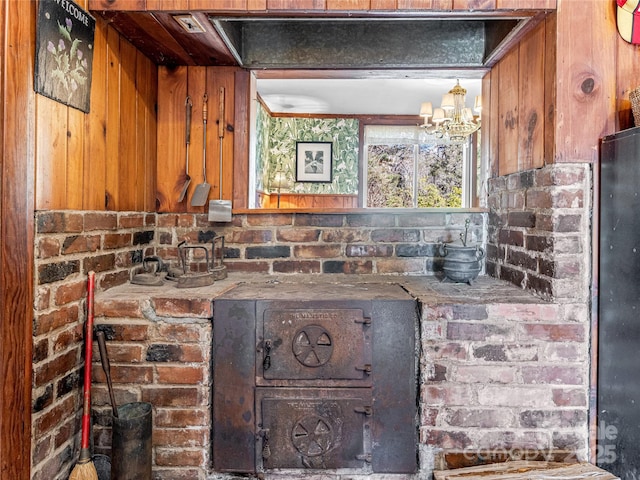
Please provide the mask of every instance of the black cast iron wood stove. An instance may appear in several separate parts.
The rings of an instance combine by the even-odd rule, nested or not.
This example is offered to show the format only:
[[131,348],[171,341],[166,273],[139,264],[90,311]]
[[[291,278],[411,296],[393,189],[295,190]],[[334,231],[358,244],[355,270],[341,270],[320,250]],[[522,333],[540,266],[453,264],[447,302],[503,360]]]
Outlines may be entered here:
[[220,472],[256,473],[283,470],[330,470],[360,473],[413,473],[417,467],[416,351],[417,311],[416,301],[399,286],[390,284],[350,284],[244,284],[233,289],[214,301],[213,392],[213,470]]

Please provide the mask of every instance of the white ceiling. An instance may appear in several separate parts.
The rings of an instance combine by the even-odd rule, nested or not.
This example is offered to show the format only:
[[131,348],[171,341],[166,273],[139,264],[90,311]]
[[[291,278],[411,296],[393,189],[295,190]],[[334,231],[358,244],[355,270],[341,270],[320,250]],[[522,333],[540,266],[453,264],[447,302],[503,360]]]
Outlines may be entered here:
[[[431,101],[435,109],[439,105],[443,94],[448,92],[456,83],[456,78],[448,79],[403,79],[378,78],[374,79],[257,79],[257,91],[273,113],[303,113],[381,115],[418,115],[421,102]],[[472,108],[475,97],[481,93],[481,79],[472,79],[466,78],[460,80],[461,87],[467,89],[466,104]]]

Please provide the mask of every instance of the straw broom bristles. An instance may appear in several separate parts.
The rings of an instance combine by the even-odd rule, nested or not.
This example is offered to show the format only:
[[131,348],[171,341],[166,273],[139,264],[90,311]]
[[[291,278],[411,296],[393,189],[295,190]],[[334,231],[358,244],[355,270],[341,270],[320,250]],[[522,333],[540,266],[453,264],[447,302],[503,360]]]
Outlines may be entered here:
[[98,476],[96,468],[93,462],[90,454],[86,448],[81,451],[80,457],[78,461],[74,467],[69,477],[69,480],[98,480]]

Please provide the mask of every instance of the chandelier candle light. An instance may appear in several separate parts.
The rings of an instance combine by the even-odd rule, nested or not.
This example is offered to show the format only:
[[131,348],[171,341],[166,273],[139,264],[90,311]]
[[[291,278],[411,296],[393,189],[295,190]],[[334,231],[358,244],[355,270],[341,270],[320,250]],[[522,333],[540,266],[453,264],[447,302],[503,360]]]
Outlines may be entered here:
[[476,131],[480,128],[481,96],[475,98],[474,110],[479,114],[476,120],[471,109],[465,106],[466,89],[460,86],[459,79],[457,83],[447,94],[443,95],[441,107],[433,109],[431,102],[422,102],[420,110],[420,116],[424,117],[424,123],[420,126],[425,129],[427,133],[432,134],[439,138],[446,138],[455,143],[461,143],[465,141],[467,137]]

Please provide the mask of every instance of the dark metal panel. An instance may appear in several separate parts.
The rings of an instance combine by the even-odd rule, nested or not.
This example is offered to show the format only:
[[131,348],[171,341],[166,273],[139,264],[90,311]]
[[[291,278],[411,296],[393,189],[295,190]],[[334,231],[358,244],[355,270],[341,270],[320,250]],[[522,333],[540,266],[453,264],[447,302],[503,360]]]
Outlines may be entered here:
[[638,370],[640,361],[640,128],[634,128],[603,139],[601,152],[600,215],[600,250],[598,386],[597,405],[598,410],[597,465],[624,480],[638,478],[640,474],[640,385]]
[[215,422],[212,428],[213,468],[218,471],[255,472],[255,414],[254,410],[255,380],[254,360],[255,354],[255,301],[237,300],[214,300],[213,337],[213,416]]
[[[349,468],[361,472],[413,473],[417,467],[416,347],[417,321],[417,304],[405,291],[394,285],[367,285],[357,286],[317,285],[310,289],[308,285],[287,284],[267,288],[263,285],[242,286],[232,290],[214,302],[214,469],[220,471],[253,472],[268,469],[324,469]],[[340,367],[313,378],[308,377],[304,368],[317,369],[322,365],[305,365],[302,369],[297,364],[308,363],[308,356],[297,357],[296,340],[303,331],[317,339],[326,334],[338,346]],[[272,378],[264,378],[267,336],[288,354],[274,359],[285,366]],[[359,363],[361,357],[372,366],[370,371],[361,371],[362,379],[352,379],[345,371]],[[318,444],[310,444],[306,435],[315,419]],[[269,443],[272,436],[279,438],[276,446]],[[322,360],[324,354],[318,351],[317,360]],[[336,330],[346,325],[346,332]],[[328,344],[325,337],[322,349]]]
[[387,68],[464,66],[477,67],[482,65],[485,53],[484,34],[484,22],[465,20],[430,20],[375,21],[367,20],[284,21],[276,20],[260,22],[246,22],[242,31],[242,61],[244,66],[252,68],[373,68],[383,65]]
[[[335,329],[345,321],[334,322],[324,319],[321,323],[316,315],[323,316],[327,313],[343,312],[337,318],[344,320],[353,320],[356,316],[366,321],[371,318],[372,306],[371,301],[358,299],[358,289],[355,295],[351,293],[341,295],[351,299],[329,300],[332,291],[337,296],[335,286],[331,288],[318,288],[313,292],[322,300],[292,300],[283,295],[284,300],[258,300],[256,304],[257,330],[257,349],[259,353],[256,358],[257,385],[298,386],[323,386],[328,387],[351,386],[371,386],[371,376],[367,370],[355,370],[355,375],[346,375],[345,361],[355,367],[364,368],[372,363],[371,342],[371,330],[367,324],[351,324],[352,333],[357,336],[359,344],[350,345],[347,336]],[[274,375],[264,375],[265,358],[267,354],[265,350],[265,333],[262,322],[277,311],[291,313],[302,310],[309,321],[298,319],[298,325],[292,325],[292,333],[297,333],[306,325],[316,325],[331,332],[331,336],[336,339],[338,347],[337,354],[338,360],[332,357],[328,363],[317,367],[303,367],[295,357],[293,350],[293,336],[286,336],[288,340],[283,340],[283,336],[270,334],[276,358],[271,357],[271,365],[277,370],[289,367],[296,369],[289,372],[289,379],[282,369]],[[284,292],[289,290],[290,284],[280,290]],[[312,370],[317,374],[316,378],[312,374]]]
[[310,304],[301,302],[300,309],[282,309],[275,303],[264,312],[263,329],[263,355],[257,357],[265,379],[306,380],[369,380],[370,376],[366,367],[371,365],[370,318],[366,318],[361,309],[313,308]]
[[368,415],[371,405],[371,389],[366,388],[334,389],[310,389],[258,388],[256,408],[261,426],[260,442],[257,461],[258,471],[276,469],[328,469],[351,468],[363,469],[369,456],[367,445],[371,443],[368,434]]
[[375,472],[411,473],[417,470],[417,415],[416,398],[417,384],[416,349],[415,345],[418,321],[417,305],[415,301],[373,301],[373,318],[377,320],[373,324],[373,397],[373,420],[372,433],[375,440],[372,453],[372,465]]

